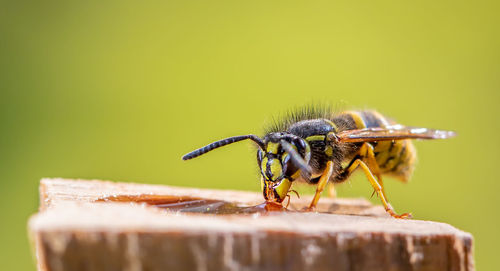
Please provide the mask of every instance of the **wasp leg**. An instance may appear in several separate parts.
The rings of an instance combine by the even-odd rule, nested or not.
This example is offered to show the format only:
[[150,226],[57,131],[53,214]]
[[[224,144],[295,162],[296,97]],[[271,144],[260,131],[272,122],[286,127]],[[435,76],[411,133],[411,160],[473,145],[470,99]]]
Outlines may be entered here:
[[328,187],[328,196],[331,198],[336,198],[337,195],[336,194],[335,186],[333,182],[329,182]]
[[370,183],[377,193],[385,209],[392,217],[399,218],[410,218],[412,214],[406,213],[405,213],[401,215],[396,214],[393,209],[388,203],[382,192],[382,188],[375,177],[374,176],[369,168],[366,163],[359,159],[356,159],[352,164],[352,165],[347,168],[345,174],[350,175],[359,165],[362,168],[366,176]]
[[[361,152],[363,156],[367,158],[369,167],[374,175],[375,175],[381,187],[381,188],[382,193],[384,197],[388,202],[387,194],[386,196],[384,185],[381,176],[379,167],[375,157],[374,150],[373,146],[367,143],[365,143],[362,147],[360,152]],[[374,193],[376,192],[375,190]]]
[[311,202],[308,209],[310,210],[314,210],[320,197],[322,192],[333,173],[333,163],[332,161],[328,161],[326,167],[323,172],[318,183],[317,189],[312,201]]

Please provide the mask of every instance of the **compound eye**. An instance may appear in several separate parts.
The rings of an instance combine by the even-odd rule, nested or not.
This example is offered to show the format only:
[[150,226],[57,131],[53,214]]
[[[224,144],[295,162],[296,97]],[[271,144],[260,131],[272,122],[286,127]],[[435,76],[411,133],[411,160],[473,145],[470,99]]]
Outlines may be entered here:
[[281,158],[282,165],[283,169],[282,168],[283,172],[286,172],[288,167],[288,162],[290,161],[290,157],[289,153],[284,153]]
[[260,148],[257,152],[257,159],[259,164],[261,163],[264,156],[264,154],[262,150]]
[[299,150],[297,151],[302,151],[306,149],[306,145],[305,140],[302,140],[298,139],[300,140],[295,140],[293,143],[293,145]]
[[289,153],[285,153],[282,157],[281,160],[283,165],[285,165],[289,162],[290,158],[290,157]]

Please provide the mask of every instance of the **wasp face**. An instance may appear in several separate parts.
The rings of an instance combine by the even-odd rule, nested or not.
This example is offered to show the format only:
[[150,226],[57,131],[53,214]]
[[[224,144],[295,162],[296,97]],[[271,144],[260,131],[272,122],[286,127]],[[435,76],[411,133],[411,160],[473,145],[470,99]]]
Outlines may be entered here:
[[257,159],[262,175],[262,182],[261,184],[264,196],[266,200],[271,201],[282,202],[286,197],[291,186],[292,181],[299,175],[300,171],[299,166],[291,159],[293,154],[286,150],[287,148],[282,145],[287,144],[296,151],[295,155],[306,152],[307,143],[302,139],[286,133],[273,133],[265,136],[265,149],[259,149],[257,153]]

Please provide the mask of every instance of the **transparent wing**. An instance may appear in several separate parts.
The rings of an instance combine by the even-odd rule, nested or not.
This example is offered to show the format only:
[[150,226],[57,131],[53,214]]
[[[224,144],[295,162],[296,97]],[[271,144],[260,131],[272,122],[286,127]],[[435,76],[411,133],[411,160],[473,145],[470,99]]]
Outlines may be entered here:
[[456,133],[451,131],[436,130],[432,129],[413,127],[408,127],[400,125],[392,125],[394,126],[359,129],[357,130],[348,130],[337,133],[337,137],[340,142],[361,142],[384,141],[408,139],[443,139],[452,137],[456,135]]

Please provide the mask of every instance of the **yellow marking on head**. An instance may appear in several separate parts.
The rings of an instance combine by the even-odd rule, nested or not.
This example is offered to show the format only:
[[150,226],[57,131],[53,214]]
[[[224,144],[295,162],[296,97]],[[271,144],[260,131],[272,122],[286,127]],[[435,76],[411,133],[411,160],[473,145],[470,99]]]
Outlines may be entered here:
[[331,145],[327,145],[325,149],[325,154],[330,157],[333,155],[333,147]]
[[267,150],[265,150],[269,153],[277,154],[278,153],[279,143],[277,143],[269,142],[267,145]]
[[261,191],[263,191],[265,186],[265,183],[264,178],[265,177],[261,176]]
[[301,174],[301,170],[300,169],[298,170],[294,173],[292,174],[291,178],[294,180],[298,178],[299,178],[300,174]]
[[323,141],[325,139],[325,135],[313,135],[308,137],[304,140],[309,141]]
[[261,165],[261,169],[263,176],[265,176],[265,172],[267,165],[268,158],[266,157],[265,156],[262,160]]
[[342,113],[347,114],[351,116],[355,123],[357,128],[360,129],[366,128],[366,125],[364,121],[359,112],[355,111],[347,111]]
[[287,195],[292,183],[287,179],[286,178],[282,180],[280,184],[275,187],[274,189],[277,193],[281,200],[283,200],[286,196]]
[[281,175],[282,171],[282,167],[280,161],[277,159],[272,159],[271,161],[270,168],[271,166],[270,170],[272,174],[272,179],[274,180],[276,179]]

